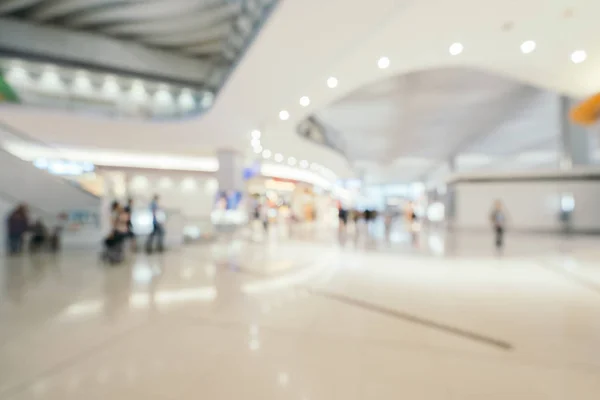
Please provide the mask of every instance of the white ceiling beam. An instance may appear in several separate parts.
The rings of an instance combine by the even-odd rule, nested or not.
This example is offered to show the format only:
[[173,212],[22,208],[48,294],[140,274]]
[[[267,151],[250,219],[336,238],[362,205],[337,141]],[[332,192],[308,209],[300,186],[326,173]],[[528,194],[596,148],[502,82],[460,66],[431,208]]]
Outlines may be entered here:
[[74,32],[64,29],[25,23],[16,19],[0,18],[0,51],[17,55],[47,59],[52,62],[82,65],[82,68],[96,68],[123,73],[144,75],[148,77],[163,77],[181,82],[188,82],[202,84],[212,69],[212,64],[196,58],[179,55],[156,49],[152,49],[136,43],[83,32]]
[[217,41],[208,42],[198,45],[188,47],[182,50],[184,52],[196,56],[202,56],[220,53],[223,49],[224,44],[224,40],[215,40]]
[[156,19],[159,20],[172,17],[180,17],[199,10],[219,4],[221,0],[154,0],[152,1],[143,1],[132,3],[128,3],[100,9],[93,9],[79,13],[68,18],[65,22],[68,26],[82,27],[140,20]]
[[186,47],[207,42],[227,38],[232,32],[232,26],[227,24],[214,27],[208,29],[200,30],[196,32],[189,32],[177,33],[166,35],[156,35],[143,37],[138,40],[151,45],[171,47]]
[[175,32],[181,32],[197,30],[200,27],[217,24],[229,20],[239,13],[241,9],[239,3],[235,4],[228,4],[207,10],[197,11],[188,15],[180,16],[173,18],[165,18],[160,20],[142,21],[138,21],[114,25],[103,29],[103,32],[115,35],[129,35],[140,36],[156,34],[167,34]]
[[115,6],[119,4],[123,4],[127,2],[127,0],[55,0],[53,1],[46,1],[34,10],[30,16],[31,19],[42,22],[66,16],[70,14],[75,13],[100,6]]
[[0,2],[0,15],[3,15],[18,11],[25,8],[32,6],[41,1],[42,0],[5,0]]

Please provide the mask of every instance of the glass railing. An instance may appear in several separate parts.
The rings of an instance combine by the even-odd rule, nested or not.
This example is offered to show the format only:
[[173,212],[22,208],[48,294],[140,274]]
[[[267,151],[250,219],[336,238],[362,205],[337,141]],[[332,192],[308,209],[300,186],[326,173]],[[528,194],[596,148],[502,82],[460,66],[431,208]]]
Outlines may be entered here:
[[63,66],[57,66],[15,59],[0,58],[0,102],[20,103],[33,106],[63,109],[84,112],[91,112],[112,116],[152,118],[177,117],[201,113],[212,105],[214,96],[211,92],[188,86],[169,84],[156,81],[139,79],[134,76],[117,75],[91,71],[85,71]]

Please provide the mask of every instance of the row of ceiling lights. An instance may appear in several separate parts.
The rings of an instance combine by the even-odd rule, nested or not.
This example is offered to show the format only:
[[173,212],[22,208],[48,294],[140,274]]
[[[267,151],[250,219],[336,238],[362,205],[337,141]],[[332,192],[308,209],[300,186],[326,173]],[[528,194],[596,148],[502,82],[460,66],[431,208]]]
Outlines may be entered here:
[[[266,160],[273,158],[274,161],[281,164],[285,158],[281,153],[274,153],[268,149],[263,149],[260,139],[262,133],[258,130],[253,130],[251,133],[251,144],[255,154],[260,154]],[[310,167],[312,170],[317,171],[324,175],[334,176],[333,175],[332,171],[316,163],[310,163],[306,160],[302,160],[298,161],[295,157],[288,157],[287,162],[289,166],[298,166],[305,169]]]
[[[587,58],[587,53],[583,50],[576,50],[571,53],[570,58],[573,63],[578,64],[584,62]],[[535,41],[531,40],[527,40],[520,45],[520,49],[523,54],[529,54],[536,50],[537,45]],[[461,54],[464,49],[463,43],[457,42],[452,44],[449,48],[449,53],[454,56]],[[383,69],[389,67],[389,59],[384,57],[380,60],[379,67]]]
[[[583,50],[576,50],[571,53],[570,59],[573,63],[578,64],[584,62],[587,58],[587,53]],[[524,54],[529,54],[536,50],[537,45],[535,41],[531,40],[526,40],[520,46],[521,52]],[[464,45],[458,41],[449,46],[449,53],[453,56],[460,55],[464,50]],[[384,56],[384,57],[379,58],[377,64],[380,69],[386,69],[390,66],[391,62],[389,58]],[[332,89],[336,88],[339,84],[337,77],[329,77],[327,80],[327,86]],[[284,121],[287,121],[290,117],[290,113],[286,110],[281,110],[279,114],[279,118]],[[310,105],[310,100],[308,96],[304,96],[300,98],[300,105],[303,107]]]

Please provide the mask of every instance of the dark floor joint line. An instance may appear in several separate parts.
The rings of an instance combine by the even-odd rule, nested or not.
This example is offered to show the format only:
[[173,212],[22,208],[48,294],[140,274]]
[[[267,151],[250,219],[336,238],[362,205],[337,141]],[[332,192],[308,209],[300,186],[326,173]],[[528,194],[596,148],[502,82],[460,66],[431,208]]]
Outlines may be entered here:
[[473,332],[423,318],[410,314],[363,301],[346,296],[314,289],[306,288],[309,293],[345,304],[355,306],[363,309],[422,326],[476,342],[505,351],[510,351],[514,349],[513,345],[505,341],[497,339]]
[[544,261],[540,261],[538,264],[543,268],[547,270],[557,274],[574,283],[580,286],[595,292],[596,294],[600,294],[600,285],[589,279],[579,275],[575,274],[553,264],[548,263]]

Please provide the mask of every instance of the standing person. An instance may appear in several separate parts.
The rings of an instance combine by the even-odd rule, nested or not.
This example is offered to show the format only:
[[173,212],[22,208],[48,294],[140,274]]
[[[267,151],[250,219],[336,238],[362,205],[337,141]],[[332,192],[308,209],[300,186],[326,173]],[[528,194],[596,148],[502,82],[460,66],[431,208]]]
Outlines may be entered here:
[[130,242],[132,252],[137,252],[137,246],[135,234],[133,230],[132,218],[133,200],[132,198],[128,198],[127,204],[124,208],[124,212],[126,213],[127,217],[127,236]]
[[21,252],[22,248],[24,234],[26,233],[29,228],[28,210],[26,204],[22,203],[17,206],[11,213],[7,221],[8,241],[9,253],[13,255]]
[[411,201],[409,201],[408,206],[406,212],[406,217],[409,231],[411,234],[411,238],[413,245],[417,246],[419,243],[419,233],[420,227],[418,221],[418,216],[416,210],[415,204]]
[[146,249],[149,254],[153,252],[153,246],[154,238],[157,237],[157,251],[162,252],[163,250],[163,245],[164,231],[163,227],[161,223],[158,219],[158,214],[160,210],[158,202],[160,196],[155,195],[150,205],[150,209],[152,213],[153,225],[153,230],[149,236],[146,245]]
[[340,204],[338,209],[339,229],[340,233],[346,231],[346,229],[348,221],[348,210],[347,210]]
[[104,241],[105,246],[105,250],[102,255],[103,259],[113,264],[120,263],[123,259],[124,255],[123,248],[123,243],[127,235],[127,217],[123,207],[117,202],[117,201],[113,201],[111,205],[110,222],[110,232]]
[[495,244],[498,251],[500,252],[503,250],[504,242],[504,238],[506,219],[506,214],[503,206],[501,200],[496,200],[490,215],[490,220],[492,224],[493,228],[495,232]]

